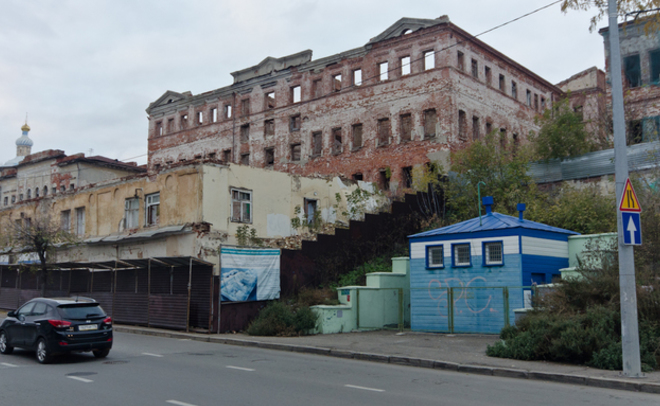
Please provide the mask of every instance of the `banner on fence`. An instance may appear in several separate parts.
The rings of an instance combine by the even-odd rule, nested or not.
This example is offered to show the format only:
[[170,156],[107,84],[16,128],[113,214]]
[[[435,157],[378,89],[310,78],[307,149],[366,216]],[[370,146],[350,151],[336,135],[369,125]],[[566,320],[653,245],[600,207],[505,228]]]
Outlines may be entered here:
[[237,248],[221,247],[221,293],[222,301],[240,301],[271,300],[280,298],[280,250],[274,249],[244,248]]

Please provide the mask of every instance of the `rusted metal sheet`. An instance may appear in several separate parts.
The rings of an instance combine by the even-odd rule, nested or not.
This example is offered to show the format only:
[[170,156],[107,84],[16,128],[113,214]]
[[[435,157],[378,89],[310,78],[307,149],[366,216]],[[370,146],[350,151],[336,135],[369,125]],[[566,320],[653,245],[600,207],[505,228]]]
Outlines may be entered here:
[[89,270],[72,270],[70,278],[70,293],[84,293],[89,292],[90,274]]
[[185,330],[187,325],[186,321],[187,313],[187,307],[188,299],[187,294],[178,294],[176,295],[151,295],[149,299],[149,326],[154,327],[161,327]]
[[133,324],[146,325],[148,322],[148,299],[147,294],[138,294],[126,292],[115,292],[114,301],[113,320],[118,323]]
[[7,310],[14,310],[18,307],[19,295],[19,289],[15,288],[8,288],[2,287],[0,290],[0,308]]
[[90,274],[92,288],[92,292],[111,292],[113,283],[113,272],[109,271],[97,271]]
[[208,267],[198,267],[193,269],[192,278],[192,289],[189,327],[211,330],[210,320],[211,304],[212,268]]

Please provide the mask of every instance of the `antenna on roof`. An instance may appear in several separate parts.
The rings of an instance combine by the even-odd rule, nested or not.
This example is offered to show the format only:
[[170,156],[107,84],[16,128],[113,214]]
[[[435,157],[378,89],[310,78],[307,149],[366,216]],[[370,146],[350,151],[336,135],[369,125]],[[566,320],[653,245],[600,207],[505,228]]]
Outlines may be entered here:
[[478,204],[479,212],[480,226],[482,225],[481,210],[481,204],[480,189],[480,185],[482,185],[482,183],[485,187],[486,185],[483,181],[479,181],[477,185],[478,189]]

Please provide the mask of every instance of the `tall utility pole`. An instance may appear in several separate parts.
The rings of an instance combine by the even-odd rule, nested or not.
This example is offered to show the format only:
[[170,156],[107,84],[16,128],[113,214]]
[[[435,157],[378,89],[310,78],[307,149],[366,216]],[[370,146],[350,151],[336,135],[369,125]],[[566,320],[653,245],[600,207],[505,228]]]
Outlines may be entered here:
[[[633,246],[624,245],[624,231],[621,212],[617,210],[619,269],[621,320],[623,363],[623,375],[630,377],[642,377],[640,357],[637,306],[634,258]],[[626,151],[626,140],[624,114],[621,58],[617,6],[617,0],[608,0],[609,27],[610,75],[612,94],[613,124],[614,130],[615,166],[616,195],[618,203],[621,199],[629,173]]]

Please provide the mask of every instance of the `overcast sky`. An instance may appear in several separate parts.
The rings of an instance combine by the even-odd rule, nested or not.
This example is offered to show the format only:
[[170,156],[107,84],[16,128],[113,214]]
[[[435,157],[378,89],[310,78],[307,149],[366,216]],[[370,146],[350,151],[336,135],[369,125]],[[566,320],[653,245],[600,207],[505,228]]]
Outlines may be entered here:
[[[316,59],[364,45],[402,17],[433,19],[446,14],[454,24],[475,35],[549,4],[553,0],[465,0],[461,1],[389,0],[185,0],[3,0],[0,23],[0,164],[16,156],[15,140],[19,137],[27,113],[35,152],[47,149],[62,149],[69,155],[80,152],[145,163],[147,148],[147,106],[168,90],[197,94],[230,85],[233,79],[230,73],[256,64],[268,56],[280,57],[311,48]],[[595,11],[562,13],[558,4],[478,38],[554,84],[592,66],[604,68],[603,43],[599,34],[589,32],[589,19]]]

